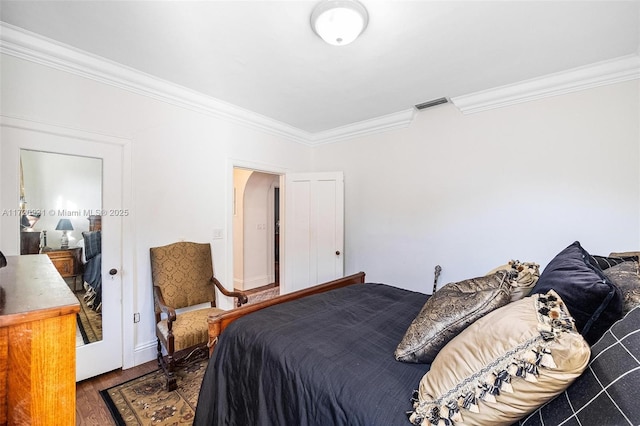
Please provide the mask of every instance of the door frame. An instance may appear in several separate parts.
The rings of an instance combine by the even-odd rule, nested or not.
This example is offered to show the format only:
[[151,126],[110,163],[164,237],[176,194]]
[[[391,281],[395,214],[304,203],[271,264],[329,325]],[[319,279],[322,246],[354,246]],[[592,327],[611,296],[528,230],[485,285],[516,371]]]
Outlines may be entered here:
[[[134,346],[135,332],[132,321],[131,326],[127,327],[128,319],[133,318],[134,285],[134,269],[133,224],[135,220],[135,212],[132,201],[132,182],[131,139],[99,133],[26,119],[0,115],[0,127],[14,128],[29,131],[53,135],[71,139],[104,144],[111,144],[120,146],[122,155],[121,159],[122,173],[122,205],[129,208],[130,216],[121,222],[121,255],[120,264],[121,292],[120,297],[122,308],[122,325],[121,329],[122,339],[122,368],[129,368],[134,366],[135,359]],[[19,254],[19,236],[17,232],[10,232],[18,229],[18,217],[13,218],[5,218],[0,223],[0,238],[8,244],[2,248],[9,254]],[[14,198],[12,193],[3,193],[0,185],[0,201],[8,200]],[[32,149],[29,145],[18,143],[18,152],[22,149]],[[53,144],[50,152],[60,152]],[[16,187],[15,194],[20,190]]]
[[[225,221],[226,239],[225,243],[226,261],[226,271],[223,283],[230,291],[234,288],[228,288],[227,285],[233,286],[234,280],[234,249],[233,245],[234,241],[233,227],[234,207],[234,168],[240,168],[275,175],[279,175],[280,183],[280,219],[281,223],[280,230],[281,234],[280,257],[280,282],[282,287],[283,278],[282,267],[283,258],[282,254],[284,249],[282,230],[284,198],[283,193],[285,175],[290,171],[285,168],[277,165],[247,161],[229,157],[227,160],[227,169],[226,204],[228,207],[225,214]],[[222,309],[229,309],[233,308],[233,301],[222,298],[217,298]]]

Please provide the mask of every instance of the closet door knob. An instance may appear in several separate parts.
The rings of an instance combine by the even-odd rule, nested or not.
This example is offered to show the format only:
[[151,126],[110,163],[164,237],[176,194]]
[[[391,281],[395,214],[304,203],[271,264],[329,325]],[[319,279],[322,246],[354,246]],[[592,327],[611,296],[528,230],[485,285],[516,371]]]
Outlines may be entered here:
[[339,256],[341,253],[338,249],[335,253],[335,254]]
[[116,275],[118,273],[117,269],[113,268],[109,270],[109,274],[112,276]]

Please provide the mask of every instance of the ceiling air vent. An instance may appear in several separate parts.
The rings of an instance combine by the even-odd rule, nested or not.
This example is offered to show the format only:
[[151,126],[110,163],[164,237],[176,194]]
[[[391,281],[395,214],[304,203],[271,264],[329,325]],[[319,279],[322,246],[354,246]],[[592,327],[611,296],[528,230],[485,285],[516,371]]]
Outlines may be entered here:
[[444,97],[432,100],[419,104],[415,105],[416,110],[421,110],[435,106],[449,102],[447,101],[449,100],[445,97]]

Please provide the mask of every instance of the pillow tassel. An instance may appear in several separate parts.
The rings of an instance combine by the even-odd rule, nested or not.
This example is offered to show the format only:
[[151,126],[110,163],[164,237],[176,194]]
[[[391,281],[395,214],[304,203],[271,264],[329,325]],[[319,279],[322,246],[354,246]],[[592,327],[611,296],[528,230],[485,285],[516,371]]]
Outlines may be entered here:
[[423,421],[423,425],[421,426],[426,426],[428,420],[429,424],[438,426],[441,419],[440,412],[440,407],[436,405],[434,405],[429,411],[427,416]]
[[522,362],[517,363],[515,362],[513,363],[512,363],[510,367],[509,367],[512,372],[512,375],[519,377],[524,379],[526,376],[526,371],[524,366]]
[[523,366],[525,371],[525,375],[524,379],[527,381],[532,382],[534,383],[538,381],[537,377],[539,374],[539,370],[537,365],[533,363],[526,361],[523,360]]
[[491,395],[495,396],[499,396],[500,394],[500,383],[497,379],[497,377],[494,373],[490,373],[485,379],[485,381],[488,385],[488,391]]
[[482,400],[487,402],[491,402],[495,403],[496,401],[494,395],[490,393],[490,388],[488,384],[484,382],[482,382],[478,384],[478,388],[476,392],[479,400]]
[[511,377],[507,369],[497,372],[499,373],[494,373],[495,379],[494,386],[501,390],[510,393],[514,393],[513,388],[511,384]]
[[440,407],[440,417],[437,424],[439,426],[453,426],[454,424],[450,417],[452,414],[447,405],[445,405]]
[[473,413],[479,413],[480,411],[478,407],[478,398],[474,391],[468,391],[462,398],[462,408],[470,411]]
[[446,405],[447,410],[448,412],[447,417],[451,420],[452,424],[455,424],[455,422],[463,422],[463,418],[458,405],[457,401],[453,400],[450,400]]
[[551,352],[548,348],[544,348],[540,347],[538,353],[539,359],[536,360],[537,364],[541,366],[546,368],[553,369],[558,368],[552,356]]

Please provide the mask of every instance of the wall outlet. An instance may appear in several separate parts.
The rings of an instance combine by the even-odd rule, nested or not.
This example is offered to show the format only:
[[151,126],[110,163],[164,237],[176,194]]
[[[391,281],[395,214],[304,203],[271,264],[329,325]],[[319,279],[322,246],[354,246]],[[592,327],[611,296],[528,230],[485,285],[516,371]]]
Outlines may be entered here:
[[214,229],[213,232],[213,239],[223,239],[223,229]]

